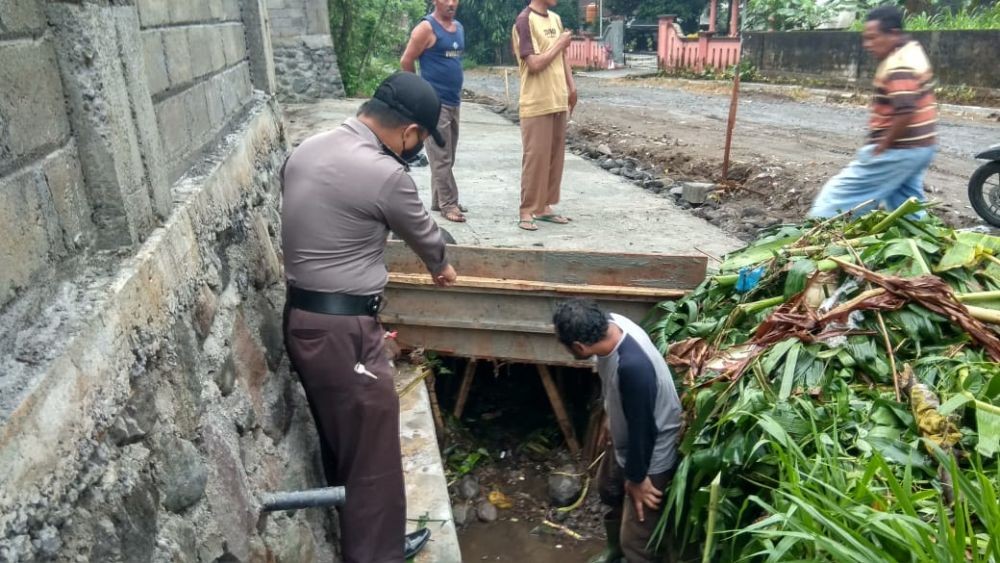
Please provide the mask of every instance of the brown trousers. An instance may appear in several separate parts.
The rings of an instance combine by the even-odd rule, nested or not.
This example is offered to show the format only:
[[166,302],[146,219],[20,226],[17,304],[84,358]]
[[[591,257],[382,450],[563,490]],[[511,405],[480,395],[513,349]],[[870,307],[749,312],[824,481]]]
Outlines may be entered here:
[[445,147],[439,147],[432,140],[424,145],[430,163],[432,191],[432,210],[439,210],[448,211],[457,208],[459,203],[458,187],[453,172],[459,135],[459,126],[460,108],[442,105],[438,125],[438,130],[441,134],[445,142]]
[[[643,563],[664,561],[663,557],[659,552],[655,553],[648,551],[646,547],[661,517],[666,497],[665,493],[660,507],[657,511],[644,506],[644,522],[639,521],[633,502],[625,491],[625,481],[624,470],[616,460],[613,446],[609,445],[600,464],[598,472],[598,492],[603,504],[609,506],[610,510],[605,519],[621,521],[621,544],[627,563]],[[658,490],[665,491],[672,479],[673,471],[648,476]]]
[[[405,496],[399,434],[399,403],[393,380],[393,370],[384,351],[384,330],[375,318],[367,316],[338,316],[313,313],[293,308],[286,311],[285,342],[294,369],[298,372],[309,402],[318,431],[325,475],[329,486],[346,486],[346,504],[339,509],[343,560],[347,563],[402,563],[405,531]],[[357,363],[363,364],[377,379],[355,372]]]
[[565,147],[567,120],[567,111],[534,117],[522,118],[520,123],[523,149],[521,185],[521,214],[541,215],[547,206],[559,203],[565,153]]

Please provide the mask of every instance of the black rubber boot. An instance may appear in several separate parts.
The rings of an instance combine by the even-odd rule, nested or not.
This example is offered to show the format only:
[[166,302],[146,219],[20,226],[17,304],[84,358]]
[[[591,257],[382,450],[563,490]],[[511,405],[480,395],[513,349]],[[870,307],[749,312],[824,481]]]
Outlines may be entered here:
[[618,563],[623,560],[624,554],[621,548],[620,538],[620,534],[622,519],[610,519],[606,518],[604,521],[607,535],[607,541],[605,550],[601,553],[589,560],[588,563]]

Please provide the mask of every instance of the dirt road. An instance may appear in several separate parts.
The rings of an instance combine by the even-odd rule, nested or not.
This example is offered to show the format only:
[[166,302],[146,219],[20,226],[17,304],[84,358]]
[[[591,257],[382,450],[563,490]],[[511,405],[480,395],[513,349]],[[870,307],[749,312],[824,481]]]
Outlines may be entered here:
[[[740,183],[715,206],[694,212],[746,239],[758,228],[774,222],[801,219],[824,181],[843,167],[863,143],[867,109],[855,99],[834,103],[818,98],[803,89],[790,88],[781,93],[754,91],[751,84],[741,96],[732,154],[738,164],[733,175]],[[641,169],[644,165],[670,180],[721,180],[721,165],[729,103],[729,85],[715,82],[698,82],[664,78],[610,79],[580,76],[576,79],[581,98],[569,134],[579,151],[598,160],[605,158],[597,148],[611,149],[612,158],[633,158]],[[927,177],[928,198],[941,203],[938,213],[949,223],[964,225],[982,224],[969,206],[965,191],[968,179],[977,165],[973,154],[1000,140],[1000,122],[981,113],[964,115],[944,110],[939,131],[941,150]],[[503,71],[475,70],[466,74],[466,89],[494,99],[503,106],[507,100]],[[510,77],[510,98],[516,106],[518,82],[514,71]]]

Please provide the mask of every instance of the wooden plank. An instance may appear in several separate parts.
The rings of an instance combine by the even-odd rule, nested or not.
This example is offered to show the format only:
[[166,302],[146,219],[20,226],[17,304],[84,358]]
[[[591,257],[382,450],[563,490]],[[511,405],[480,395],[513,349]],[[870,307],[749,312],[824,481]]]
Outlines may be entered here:
[[476,369],[477,360],[471,359],[467,364],[463,376],[456,404],[453,413],[456,419],[460,420],[463,412],[470,392]]
[[574,455],[578,455],[581,450],[580,444],[577,440],[571,421],[565,408],[564,404],[547,366],[538,363],[537,368],[544,387],[557,419],[559,425],[565,438],[570,451]]
[[444,443],[445,433],[445,427],[438,400],[436,390],[436,380],[433,371],[426,379],[426,384],[434,422],[436,431],[438,444],[441,445]]
[[[389,284],[385,293],[387,304],[379,316],[387,329],[398,331],[397,343],[405,350],[423,349],[447,355],[484,359],[497,359],[561,365],[579,365],[555,337],[551,318],[556,305],[569,295],[538,292],[504,292],[500,290],[458,289],[440,290],[434,287]],[[618,313],[639,324],[661,298],[593,296],[594,300],[606,311]]]
[[[462,276],[460,275],[453,288],[469,288],[529,292],[550,292],[559,294],[631,297],[639,297],[655,299],[677,299],[687,294],[687,290],[677,289],[606,285],[567,284],[527,280]],[[431,286],[435,283],[429,274],[389,272],[389,283],[410,286]]]
[[[447,252],[449,262],[455,267],[459,277],[490,278],[500,274],[513,279],[564,284],[618,286],[681,289],[692,289],[704,280],[708,260],[702,255],[681,256],[546,250],[542,249],[511,249],[449,245]],[[426,268],[415,254],[401,241],[389,241],[386,247],[385,260],[388,271],[398,273],[426,273]]]

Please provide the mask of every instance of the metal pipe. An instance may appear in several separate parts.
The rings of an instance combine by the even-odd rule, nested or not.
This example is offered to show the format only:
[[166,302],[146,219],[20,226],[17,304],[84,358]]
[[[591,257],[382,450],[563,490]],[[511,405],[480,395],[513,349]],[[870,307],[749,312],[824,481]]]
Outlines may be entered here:
[[598,18],[599,26],[599,38],[603,40],[603,0],[599,0]]
[[344,486],[303,490],[305,491],[289,491],[265,494],[261,496],[262,512],[282,511],[316,507],[326,507],[343,506],[346,501],[346,492]]

